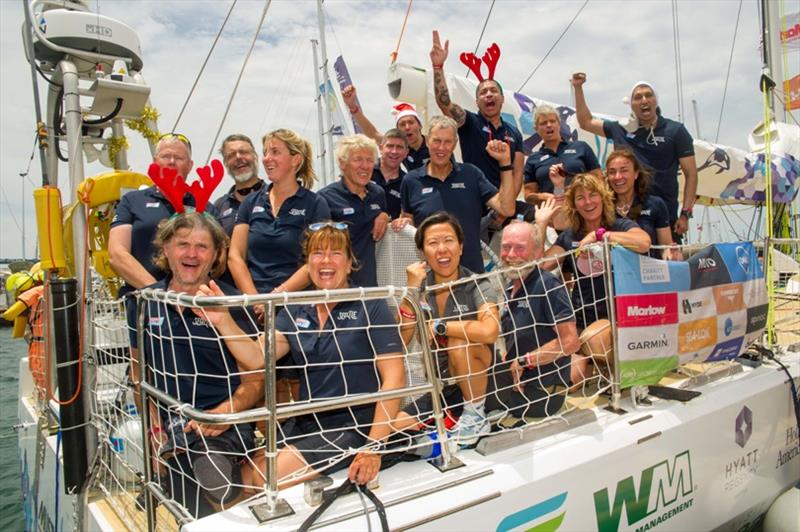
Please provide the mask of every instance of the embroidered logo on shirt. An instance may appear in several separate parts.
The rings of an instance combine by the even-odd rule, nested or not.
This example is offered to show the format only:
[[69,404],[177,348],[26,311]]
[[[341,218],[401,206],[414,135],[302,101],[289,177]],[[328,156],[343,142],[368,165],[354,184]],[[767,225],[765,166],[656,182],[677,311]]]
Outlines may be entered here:
[[390,189],[389,194],[399,198],[400,197],[401,197],[400,191],[395,190],[391,190]]
[[229,208],[224,211],[223,212],[221,216],[224,217],[226,217],[232,214],[233,212],[233,208]]
[[193,325],[203,327],[210,328],[210,326],[208,322],[204,319],[197,316],[193,319]]
[[551,156],[547,154],[546,154],[542,156],[541,156],[539,160],[540,162],[545,160],[549,158]]
[[563,151],[565,152],[563,153],[568,154],[576,154],[577,152],[577,150],[575,149],[567,149]]
[[348,311],[340,311],[338,314],[337,319],[340,320],[356,320],[358,319],[358,315],[356,310],[350,310]]
[[261,206],[255,206],[252,211],[252,214],[256,214],[260,213],[265,212],[265,208]]
[[295,321],[295,325],[298,327],[306,329],[310,327],[310,321],[306,319],[302,318],[296,318]]
[[527,299],[523,299],[523,300],[517,302],[517,308],[521,308],[530,309],[529,304]]
[[465,183],[461,183],[457,182],[456,183],[452,183],[451,188],[452,189],[466,189]]
[[160,327],[164,320],[164,316],[159,316],[161,317],[150,317],[148,322],[149,326],[154,327]]
[[466,305],[460,304],[456,304],[455,306],[457,310],[461,313],[466,313],[470,311],[469,307]]
[[491,130],[488,125],[484,125],[482,129],[482,131],[487,133],[491,133]]
[[380,208],[381,208],[379,204],[373,204],[375,203],[371,204],[370,205],[370,209],[373,210],[380,210]]
[[635,138],[636,134],[634,133],[630,133],[630,132],[626,134],[626,137],[631,139]]
[[288,214],[294,216],[305,216],[306,214],[306,209],[301,209],[291,208]]
[[433,187],[424,187],[426,188],[422,188],[421,193],[424,194],[428,194],[433,192]]
[[647,210],[642,210],[640,213],[640,215],[646,216],[650,216],[651,214],[651,209],[645,209]]
[[160,206],[160,202],[149,202],[145,204],[146,208],[157,208]]

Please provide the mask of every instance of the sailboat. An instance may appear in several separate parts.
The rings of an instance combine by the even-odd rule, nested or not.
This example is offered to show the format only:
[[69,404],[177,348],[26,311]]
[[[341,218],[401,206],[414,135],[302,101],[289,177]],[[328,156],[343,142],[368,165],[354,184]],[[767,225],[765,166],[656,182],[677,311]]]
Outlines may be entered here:
[[[616,374],[573,399],[557,415],[504,429],[483,438],[475,448],[456,452],[442,444],[436,459],[402,462],[381,472],[372,507],[355,493],[332,499],[310,527],[332,529],[386,529],[613,530],[751,529],[759,524],[777,496],[799,481],[800,439],[795,412],[797,396],[790,393],[800,369],[800,353],[789,335],[761,343],[767,300],[768,261],[760,266],[776,244],[768,241],[761,249],[740,242],[721,249],[713,266],[729,272],[728,291],[719,289],[705,307],[690,303],[684,313],[703,312],[703,319],[714,320],[714,307],[745,319],[713,325],[713,332],[738,341],[736,350],[723,353],[696,328],[687,333],[688,342],[702,343],[655,380],[650,390],[624,373],[625,360],[620,358]],[[35,1],[26,6],[24,36],[33,79],[44,69],[51,83],[42,120],[51,138],[66,138],[66,154],[59,152],[59,141],[49,142],[42,153],[43,171],[55,183],[59,155],[68,156],[71,197],[62,219],[61,197],[50,187],[37,191],[43,266],[47,271],[53,340],[46,339],[50,366],[31,371],[31,359],[20,360],[19,444],[26,526],[30,529],[264,529],[297,529],[317,513],[327,483],[310,481],[280,491],[271,472],[263,492],[237,505],[199,519],[180,506],[156,480],[148,464],[146,412],[136,413],[127,376],[127,333],[115,294],[116,278],[103,249],[109,211],[122,192],[148,183],[147,177],[127,170],[126,149],[118,140],[127,128],[139,131],[152,144],[159,126],[142,72],[145,61],[134,29],[76,4],[64,8],[60,2]],[[784,197],[770,195],[771,172],[746,171],[750,153],[711,145],[697,158],[729,166],[700,193],[710,198],[756,201],[761,191],[777,203],[795,199],[798,185]],[[396,62],[389,69],[389,92],[394,98],[415,103],[426,119],[437,112],[430,95],[430,71]],[[666,281],[673,269],[607,248],[619,273],[623,263],[663,275],[638,281],[656,283],[675,295],[679,290]],[[422,376],[405,390],[408,394],[437,391],[425,341],[419,352],[407,353],[423,360]],[[395,297],[405,293],[399,282],[366,293],[291,295],[287,298]],[[525,113],[544,101],[517,94],[510,115],[525,133]],[[84,157],[103,159],[118,170],[85,179]],[[451,76],[454,95],[468,108],[473,90],[469,83]],[[794,130],[777,127],[786,146],[776,157],[796,157]],[[274,395],[262,411],[241,413],[276,423]],[[395,258],[403,243],[399,237],[380,252]],[[790,260],[799,249],[796,237],[776,243],[789,248]],[[434,431],[441,442],[448,437],[440,414]],[[416,440],[400,451],[422,454],[423,444]],[[621,299],[630,295],[621,281],[610,281]],[[696,263],[710,265],[717,257],[709,252]],[[764,351],[750,352],[747,343],[760,341]],[[785,290],[791,311],[796,312],[797,299]],[[344,473],[331,475],[332,485],[342,484]],[[277,442],[266,436],[265,447],[273,452]],[[668,322],[652,319],[646,326],[666,326]],[[190,416],[198,414],[166,397]],[[716,353],[722,361],[703,364]],[[195,304],[178,296],[177,304]],[[619,330],[627,325],[620,315]],[[760,131],[773,132],[768,123]]]

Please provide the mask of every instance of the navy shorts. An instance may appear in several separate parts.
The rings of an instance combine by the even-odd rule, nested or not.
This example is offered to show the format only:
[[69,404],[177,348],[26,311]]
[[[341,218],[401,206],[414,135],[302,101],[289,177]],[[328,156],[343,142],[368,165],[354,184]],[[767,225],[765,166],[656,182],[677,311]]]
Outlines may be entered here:
[[354,455],[346,453],[351,449],[357,449],[363,446],[366,441],[365,435],[353,427],[346,427],[322,430],[312,416],[301,416],[288,419],[280,428],[282,435],[281,447],[291,446],[298,450],[306,463],[316,471],[330,473],[346,468],[352,461]]

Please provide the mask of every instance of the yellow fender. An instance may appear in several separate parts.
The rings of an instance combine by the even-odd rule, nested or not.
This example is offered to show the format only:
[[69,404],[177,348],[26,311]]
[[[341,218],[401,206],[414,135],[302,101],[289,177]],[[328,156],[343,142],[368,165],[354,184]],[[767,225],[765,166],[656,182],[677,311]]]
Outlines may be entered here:
[[151,186],[152,182],[148,176],[139,173],[126,171],[113,171],[85,179],[78,187],[78,202],[72,204],[65,210],[64,235],[66,252],[69,271],[75,275],[73,249],[72,218],[81,202],[88,210],[88,243],[93,267],[108,283],[111,292],[115,297],[119,285],[117,273],[110,266],[107,248],[110,225],[114,215],[114,203],[120,199],[122,190],[126,189],[137,190],[143,185]]

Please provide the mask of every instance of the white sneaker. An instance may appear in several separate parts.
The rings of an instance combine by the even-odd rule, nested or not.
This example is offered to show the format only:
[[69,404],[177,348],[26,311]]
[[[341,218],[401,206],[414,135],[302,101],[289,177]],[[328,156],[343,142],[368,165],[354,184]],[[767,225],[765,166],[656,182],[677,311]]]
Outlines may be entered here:
[[489,420],[483,415],[473,410],[468,409],[464,409],[463,413],[451,431],[452,438],[461,446],[466,447],[474,446],[482,435],[488,434],[491,430]]

